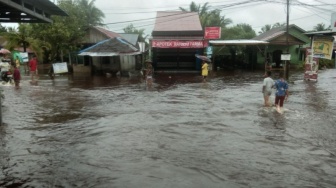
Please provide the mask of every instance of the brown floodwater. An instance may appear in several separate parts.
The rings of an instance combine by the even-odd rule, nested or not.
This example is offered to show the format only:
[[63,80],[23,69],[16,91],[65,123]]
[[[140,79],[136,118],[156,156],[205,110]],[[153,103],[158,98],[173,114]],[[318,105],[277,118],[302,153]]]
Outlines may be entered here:
[[290,82],[290,98],[285,104],[285,112],[281,116],[272,108],[262,107],[263,101],[261,86],[263,78],[261,72],[246,72],[242,71],[213,73],[205,84],[199,74],[156,74],[152,88],[146,88],[144,80],[137,78],[124,78],[97,76],[92,77],[76,76],[57,76],[52,82],[47,75],[41,75],[37,85],[30,85],[28,76],[24,76],[19,90],[11,86],[1,86],[5,97],[2,108],[3,124],[0,128],[0,187],[10,188],[19,187],[50,187],[147,188],[191,188],[256,187],[260,188],[281,187],[336,187],[336,70],[332,69],[320,72],[318,82],[304,81],[302,72],[291,73]]

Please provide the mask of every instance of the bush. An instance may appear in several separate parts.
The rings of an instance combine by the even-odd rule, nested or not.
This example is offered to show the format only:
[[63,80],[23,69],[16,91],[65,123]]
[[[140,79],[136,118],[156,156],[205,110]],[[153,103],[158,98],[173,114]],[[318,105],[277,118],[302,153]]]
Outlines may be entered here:
[[333,68],[334,66],[334,61],[332,58],[331,60],[325,59],[319,59],[319,69],[321,69],[325,66],[327,68]]
[[[334,68],[335,64],[334,61],[335,61],[334,59],[328,60],[329,59],[324,59],[320,58],[319,61],[319,69],[323,69],[324,65],[327,68]],[[305,61],[303,61],[299,64],[298,69],[304,69],[305,67]]]

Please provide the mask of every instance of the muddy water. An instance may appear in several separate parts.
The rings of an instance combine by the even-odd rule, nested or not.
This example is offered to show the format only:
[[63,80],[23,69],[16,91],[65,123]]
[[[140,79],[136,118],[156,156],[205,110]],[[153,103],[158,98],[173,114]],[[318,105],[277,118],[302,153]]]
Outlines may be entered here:
[[109,78],[97,77],[89,78],[57,77],[53,82],[45,76],[41,76],[38,85],[31,86],[25,76],[20,90],[3,86],[5,97],[3,105],[3,117],[4,125],[0,127],[0,187],[118,187],[122,188],[145,187],[217,188],[228,187],[336,187],[336,181],[336,96],[336,70],[328,70],[321,73],[318,83],[302,81],[302,73],[296,73],[291,76],[290,90],[291,96],[285,104],[285,113],[281,116],[272,108],[264,108],[261,90],[262,77],[260,73],[237,72],[228,74],[219,72],[206,83],[201,83],[201,76],[189,74],[184,75],[166,74],[155,77],[153,88],[146,90],[144,81],[134,78]]

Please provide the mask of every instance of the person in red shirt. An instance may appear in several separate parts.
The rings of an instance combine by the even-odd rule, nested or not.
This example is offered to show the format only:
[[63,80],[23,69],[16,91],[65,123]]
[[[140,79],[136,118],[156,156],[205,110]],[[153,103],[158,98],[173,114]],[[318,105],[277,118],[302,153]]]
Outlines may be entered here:
[[31,77],[31,81],[34,82],[36,81],[34,79],[36,75],[37,77],[37,61],[36,56],[33,56],[31,60],[29,61],[29,65]]
[[21,79],[21,75],[19,70],[16,64],[14,64],[14,71],[13,76],[15,84],[15,88],[19,88],[20,81]]

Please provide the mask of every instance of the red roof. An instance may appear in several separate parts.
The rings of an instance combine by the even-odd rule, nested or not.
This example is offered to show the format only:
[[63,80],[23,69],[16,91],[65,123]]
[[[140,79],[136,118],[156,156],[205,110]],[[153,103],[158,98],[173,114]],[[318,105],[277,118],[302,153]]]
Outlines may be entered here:
[[113,38],[118,37],[122,38],[122,36],[117,33],[113,32],[103,28],[99,27],[93,27],[96,29],[107,36],[109,38]]
[[175,11],[158,11],[157,14],[154,28],[153,32],[158,32],[175,31],[173,32],[180,31],[198,31],[203,32],[198,13],[196,12]]

